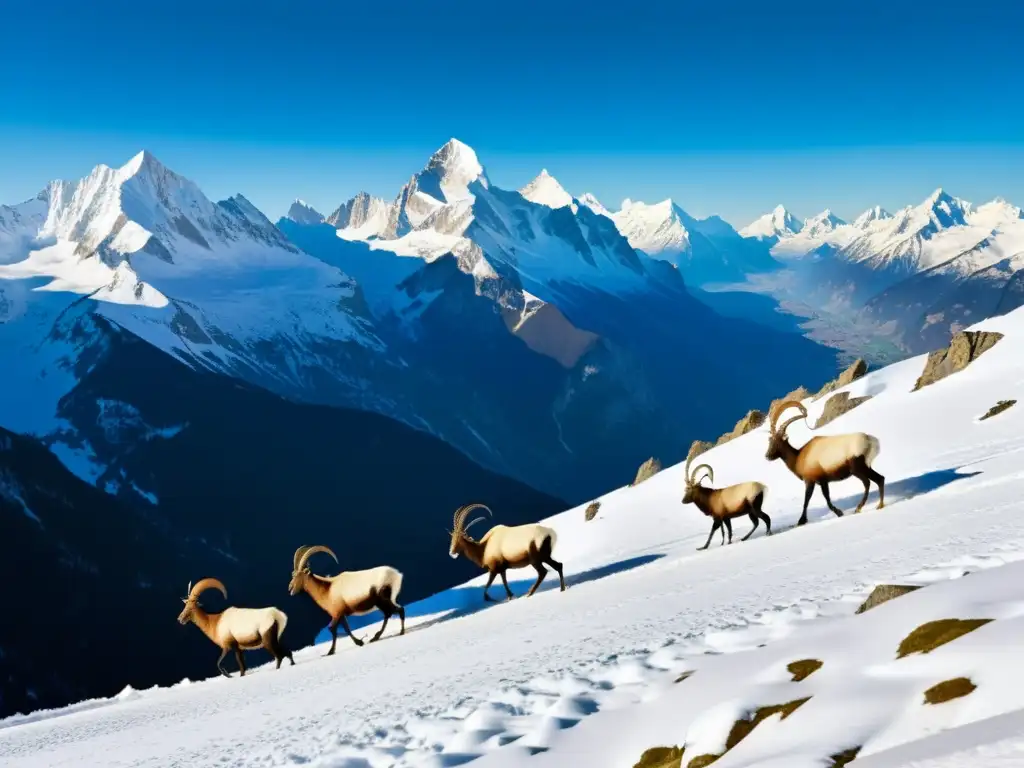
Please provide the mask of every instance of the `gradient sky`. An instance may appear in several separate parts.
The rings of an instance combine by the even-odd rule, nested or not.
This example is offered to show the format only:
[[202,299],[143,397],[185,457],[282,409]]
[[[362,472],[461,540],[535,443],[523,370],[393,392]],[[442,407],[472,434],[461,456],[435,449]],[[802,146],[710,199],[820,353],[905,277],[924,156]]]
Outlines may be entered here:
[[452,135],[474,146],[495,185],[520,188],[544,166],[575,194],[590,190],[612,208],[624,197],[654,201],[671,196],[696,216],[717,213],[740,226],[781,202],[802,218],[827,207],[847,218],[876,203],[892,209],[923,200],[936,186],[977,203],[999,195],[1024,206],[1024,4],[1016,0],[964,3],[858,0],[854,2],[674,2],[614,3],[395,1],[389,3],[311,2],[133,2],[57,0],[2,9],[4,37],[0,50],[0,203],[30,198],[49,178],[78,178],[97,164],[121,165],[143,147],[217,199],[241,191],[274,220],[299,196],[326,213],[360,189],[389,198]]

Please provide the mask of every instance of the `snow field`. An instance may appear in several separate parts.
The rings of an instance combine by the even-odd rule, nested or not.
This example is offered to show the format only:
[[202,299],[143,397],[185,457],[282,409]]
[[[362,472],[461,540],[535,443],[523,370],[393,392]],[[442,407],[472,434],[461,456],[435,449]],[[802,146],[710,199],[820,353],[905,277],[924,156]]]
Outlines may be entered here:
[[[977,421],[996,401],[1014,396],[1024,381],[1024,311],[981,324],[1007,336],[967,369],[916,393],[909,392],[925,361],[918,357],[871,374],[847,387],[851,394],[875,397],[827,426],[826,433],[864,429],[880,437],[883,448],[874,466],[887,477],[887,507],[877,512],[874,488],[863,513],[835,519],[816,493],[807,526],[793,529],[802,501],[802,485],[779,463],[766,463],[767,426],[706,453],[719,486],[742,480],[764,481],[775,535],[738,542],[747,529],[740,520],[733,545],[698,552],[710,525],[694,507],[681,505],[683,466],[670,467],[639,486],[609,492],[595,520],[584,522],[585,504],[545,521],[560,534],[556,557],[565,563],[568,592],[560,593],[551,574],[535,597],[489,606],[480,600],[484,576],[408,607],[410,632],[361,649],[340,639],[336,656],[325,660],[323,644],[296,653],[296,667],[257,666],[243,679],[213,679],[0,722],[0,757],[5,766],[354,766],[553,765],[630,768],[648,747],[687,743],[687,751],[720,749],[733,723],[755,707],[812,697],[786,719],[768,717],[715,765],[816,766],[839,749],[860,746],[863,763],[933,739],[940,728],[964,728],[1021,707],[1018,654],[1024,588],[1016,562],[1024,548],[1024,411],[1015,407],[986,422]],[[895,660],[895,649],[910,630],[933,618],[991,618],[997,620],[929,654]],[[855,607],[874,583],[941,582],[854,617]],[[963,699],[925,709],[921,693],[939,681],[963,674],[979,687]],[[821,659],[823,667],[799,683],[786,679],[785,665],[805,658]],[[862,493],[859,483],[847,480],[832,489],[835,503],[849,511]],[[533,579],[530,571],[512,572],[511,589],[521,597]],[[985,745],[956,742],[933,748],[940,755]],[[1006,730],[986,732],[1012,752]],[[789,432],[801,444],[808,432],[799,422]],[[824,404],[808,403],[812,422]]]

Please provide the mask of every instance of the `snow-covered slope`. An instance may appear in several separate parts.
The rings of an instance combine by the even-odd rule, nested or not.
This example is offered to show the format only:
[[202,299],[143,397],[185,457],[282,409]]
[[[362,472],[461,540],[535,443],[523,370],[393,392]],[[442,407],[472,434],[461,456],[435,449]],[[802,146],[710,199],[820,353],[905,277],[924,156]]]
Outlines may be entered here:
[[[766,426],[703,454],[716,470],[716,486],[751,478],[766,483],[774,534],[739,542],[747,523],[738,522],[734,544],[694,552],[707,535],[708,521],[693,507],[680,505],[683,467],[673,466],[636,487],[607,492],[596,518],[586,523],[581,506],[546,520],[559,534],[556,556],[564,562],[569,589],[561,594],[551,573],[538,595],[495,606],[481,601],[483,577],[407,607],[409,632],[400,638],[393,620],[383,642],[359,648],[340,640],[336,657],[323,658],[324,645],[296,653],[297,666],[251,668],[247,677],[186,682],[169,690],[125,691],[120,697],[0,722],[0,750],[9,766],[306,765],[434,766],[473,763],[490,768],[579,764],[599,768],[632,766],[650,746],[685,746],[688,758],[721,752],[734,723],[761,707],[808,699],[786,718],[771,715],[719,760],[720,765],[812,767],[845,750],[859,748],[858,763],[889,768],[958,753],[973,753],[975,761],[941,765],[988,765],[982,745],[993,741],[1005,756],[1021,748],[1023,652],[1019,640],[1024,592],[1024,475],[1024,411],[1018,406],[988,420],[978,420],[995,402],[1012,396],[1024,372],[1024,309],[982,325],[1006,336],[965,370],[917,392],[910,392],[925,360],[915,357],[857,380],[846,391],[873,398],[827,426],[828,433],[863,429],[879,437],[882,448],[874,467],[886,476],[886,507],[877,511],[875,491],[862,514],[835,518],[816,495],[807,527],[795,528],[804,488],[782,465],[765,462]],[[897,656],[899,643],[922,623],[938,619],[993,619],[990,623],[925,655]],[[876,582],[929,585],[858,616],[854,611]],[[976,688],[965,697],[941,704],[924,704],[923,693],[939,682],[967,676]],[[858,482],[833,485],[833,500],[848,511],[862,491]],[[797,683],[786,666],[802,659],[820,660],[824,666]],[[520,597],[534,577],[520,570],[510,581]],[[448,542],[441,529],[451,511],[439,511],[437,549],[444,556]],[[806,440],[809,431],[799,423],[790,428],[794,442]],[[812,420],[823,405],[809,404]],[[307,598],[284,598],[287,607]]]
[[589,208],[596,213],[610,217],[611,213],[592,193],[585,193],[578,198],[579,203]]

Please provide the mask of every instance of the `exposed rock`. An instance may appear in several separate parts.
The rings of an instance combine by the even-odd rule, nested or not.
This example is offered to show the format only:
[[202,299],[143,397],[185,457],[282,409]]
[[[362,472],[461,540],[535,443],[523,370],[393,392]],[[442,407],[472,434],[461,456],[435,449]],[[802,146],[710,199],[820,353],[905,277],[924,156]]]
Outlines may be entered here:
[[681,762],[684,752],[681,748],[673,746],[674,747],[656,747],[646,750],[633,768],[680,768]]
[[831,762],[827,768],[842,768],[855,760],[862,747],[856,746],[839,752],[830,756]]
[[902,585],[884,584],[876,586],[867,599],[861,605],[856,611],[857,615],[894,598],[907,594],[920,588],[918,585]]
[[979,420],[985,420],[1001,413],[1013,406],[1018,402],[1014,399],[1009,400],[1002,400],[988,410]]
[[571,369],[579,360],[600,338],[597,334],[577,328],[568,321],[558,308],[551,304],[538,302],[536,307],[526,307],[521,313],[505,308],[502,313],[507,327],[532,350],[555,360],[565,368]]
[[926,654],[942,646],[991,622],[993,619],[941,619],[922,624],[905,637],[897,649],[897,659],[916,653]]
[[687,455],[686,460],[688,461],[700,454],[701,454],[714,447],[710,442],[698,440],[692,441],[692,443]]
[[600,508],[601,504],[599,501],[594,501],[588,505],[585,511],[585,521],[589,521],[593,519],[597,514]]
[[799,682],[808,677],[823,666],[823,662],[817,659],[803,659],[789,663],[786,669],[791,673],[793,682]]
[[651,457],[640,466],[632,485],[635,486],[648,479],[661,471],[662,465],[658,459]]
[[772,401],[768,411],[768,417],[771,418],[775,415],[777,409],[784,403],[791,400],[802,401],[810,397],[810,393],[805,387],[801,386],[791,392],[783,397]]
[[825,384],[814,397],[815,402],[827,394],[843,387],[849,384],[865,375],[868,369],[867,363],[862,359],[857,359],[835,379]]
[[997,332],[977,331],[963,331],[955,335],[947,348],[934,351],[929,354],[923,372],[917,381],[912,391],[921,389],[965,368],[982,354],[1003,338],[1003,334]]
[[733,430],[719,437],[715,444],[718,445],[728,442],[761,426],[766,420],[766,414],[758,410],[754,409],[749,411],[735,426]]
[[941,682],[933,686],[924,692],[924,699],[927,704],[935,705],[966,696],[973,692],[977,687],[970,678],[960,677]]
[[842,392],[831,397],[825,404],[823,411],[814,428],[817,429],[827,424],[847,412],[870,399],[871,395],[851,398],[848,392]]

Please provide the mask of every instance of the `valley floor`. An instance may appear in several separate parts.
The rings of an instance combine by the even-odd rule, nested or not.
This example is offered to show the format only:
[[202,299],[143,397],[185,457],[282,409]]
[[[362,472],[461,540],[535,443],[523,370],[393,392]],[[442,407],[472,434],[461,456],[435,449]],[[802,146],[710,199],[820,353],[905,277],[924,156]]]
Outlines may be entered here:
[[[854,382],[848,391],[875,397],[829,425],[827,432],[866,430],[882,439],[876,468],[887,477],[886,508],[877,511],[874,489],[863,514],[834,518],[816,494],[808,526],[796,528],[803,486],[780,465],[764,462],[767,426],[702,455],[715,469],[717,487],[749,478],[766,482],[775,535],[739,542],[749,523],[737,520],[734,544],[698,552],[710,528],[695,507],[682,507],[683,467],[671,467],[638,486],[608,493],[595,520],[585,523],[581,506],[548,521],[560,532],[556,556],[565,563],[569,590],[560,594],[552,573],[537,596],[485,607],[481,599],[482,578],[408,607],[410,631],[363,648],[340,638],[336,657],[322,659],[323,645],[296,653],[296,667],[259,666],[243,679],[213,679],[0,721],[0,761],[6,766],[317,766],[321,768],[405,766],[566,766],[630,768],[650,746],[686,746],[686,758],[722,751],[731,726],[755,708],[811,697],[784,721],[774,714],[716,762],[716,766],[820,767],[843,749],[861,747],[855,766],[1024,766],[1024,562],[1024,491],[1024,407],[1014,407],[990,420],[978,420],[996,401],[1015,396],[1024,381],[1024,313],[983,323],[1007,336],[966,370],[911,394],[924,359],[907,360]],[[896,659],[898,643],[923,622],[945,618],[995,620],[929,654]],[[936,583],[855,617],[854,611],[875,583]],[[925,706],[922,692],[939,681],[968,676],[978,688],[960,700]],[[807,657],[823,661],[823,667],[802,682],[792,682],[785,665]],[[833,500],[851,511],[862,491],[852,480],[834,487]],[[519,596],[534,577],[521,570],[510,584]],[[807,429],[794,424],[790,435],[798,445],[807,438]],[[169,631],[185,631],[172,622],[178,607],[168,605]],[[814,421],[822,402],[809,406]]]

